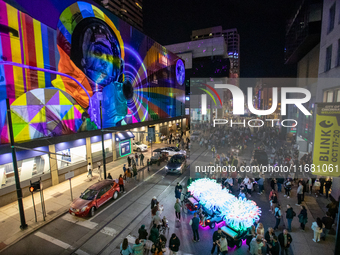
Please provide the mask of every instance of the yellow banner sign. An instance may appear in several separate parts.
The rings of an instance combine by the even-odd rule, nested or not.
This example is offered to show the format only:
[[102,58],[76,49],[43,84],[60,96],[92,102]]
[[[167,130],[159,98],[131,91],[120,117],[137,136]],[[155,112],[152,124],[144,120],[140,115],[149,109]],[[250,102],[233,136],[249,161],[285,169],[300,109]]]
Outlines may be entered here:
[[339,161],[340,163],[340,103],[319,103],[317,105],[314,142],[313,159],[314,169],[313,174],[316,175],[331,176],[336,177],[340,176]]

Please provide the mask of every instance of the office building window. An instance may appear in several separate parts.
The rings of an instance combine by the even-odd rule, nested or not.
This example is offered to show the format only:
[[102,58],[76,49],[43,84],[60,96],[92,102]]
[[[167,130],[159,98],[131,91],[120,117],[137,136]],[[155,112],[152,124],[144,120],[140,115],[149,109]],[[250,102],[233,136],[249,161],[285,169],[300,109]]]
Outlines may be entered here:
[[327,71],[331,69],[331,64],[332,50],[332,46],[331,44],[328,48],[327,46],[326,53],[326,58],[325,67],[325,71]]
[[335,2],[330,9],[329,12],[329,17],[328,32],[329,33],[334,29],[335,15]]
[[338,44],[337,59],[337,66],[340,66],[340,39],[338,39]]
[[325,102],[333,102],[333,91],[328,91],[327,94],[327,99],[326,97],[327,101]]
[[340,89],[338,90],[337,91],[337,97],[336,102],[340,102]]

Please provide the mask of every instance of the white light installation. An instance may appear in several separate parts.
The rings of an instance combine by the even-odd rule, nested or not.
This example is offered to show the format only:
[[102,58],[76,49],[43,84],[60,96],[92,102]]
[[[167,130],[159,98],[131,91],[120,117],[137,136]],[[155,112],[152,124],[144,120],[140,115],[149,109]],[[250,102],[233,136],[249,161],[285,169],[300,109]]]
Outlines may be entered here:
[[261,214],[261,210],[254,201],[240,198],[240,199],[229,193],[229,190],[223,189],[220,184],[216,183],[216,180],[208,179],[199,179],[191,183],[191,184],[188,188],[192,195],[198,199],[200,204],[201,204],[206,208],[215,212],[222,215],[226,224],[230,226],[236,230],[244,230],[250,227],[257,219],[258,221]]

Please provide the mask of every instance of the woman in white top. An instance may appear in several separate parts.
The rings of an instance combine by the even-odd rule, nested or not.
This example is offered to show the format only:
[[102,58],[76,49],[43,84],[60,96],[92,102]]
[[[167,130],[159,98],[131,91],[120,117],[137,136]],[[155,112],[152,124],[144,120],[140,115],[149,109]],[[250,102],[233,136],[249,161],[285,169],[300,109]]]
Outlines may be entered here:
[[91,180],[89,181],[92,181],[92,176],[93,178],[92,173],[92,168],[91,163],[88,163],[88,168],[87,166],[88,173],[87,177]]
[[311,228],[314,232],[314,236],[313,241],[315,242],[319,242],[320,240],[320,236],[323,231],[324,226],[325,227],[320,218],[317,218],[315,223],[314,221]]
[[262,223],[259,223],[257,227],[256,232],[257,236],[260,236],[263,240],[264,236],[264,228]]

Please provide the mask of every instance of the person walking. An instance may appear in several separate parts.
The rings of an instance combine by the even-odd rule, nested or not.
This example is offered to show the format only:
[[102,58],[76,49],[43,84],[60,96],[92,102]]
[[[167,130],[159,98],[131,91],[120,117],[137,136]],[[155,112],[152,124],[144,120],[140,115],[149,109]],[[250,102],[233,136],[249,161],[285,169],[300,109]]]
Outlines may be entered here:
[[225,235],[222,235],[219,243],[218,243],[220,251],[221,251],[221,255],[226,255],[228,252],[228,243]]
[[282,233],[279,234],[278,238],[281,248],[281,255],[288,255],[290,254],[289,249],[290,245],[292,242],[292,238],[290,234],[289,234],[287,229],[284,229]]
[[102,181],[102,174],[101,165],[99,161],[97,164],[98,166],[99,180],[100,181]]
[[199,236],[198,228],[199,226],[199,218],[197,217],[197,213],[194,213],[194,217],[190,220],[189,225],[191,225],[193,232],[193,241],[196,242],[200,241]]
[[111,179],[112,180],[113,179],[110,173],[108,173],[107,179]]
[[319,180],[320,179],[316,179],[314,183],[314,189],[315,195],[317,198],[320,192],[320,188],[321,184]]
[[137,177],[138,173],[137,168],[135,164],[133,164],[132,171],[135,181],[137,180]]
[[149,169],[150,165],[150,161],[151,160],[147,159],[147,169],[149,173],[150,169],[150,167]]
[[278,204],[275,209],[274,214],[276,220],[276,224],[274,228],[274,230],[277,230],[281,220],[281,208],[279,204]]
[[302,199],[303,195],[303,185],[301,181],[300,181],[298,185],[299,185],[297,191],[297,195],[298,203],[295,205],[301,206]]
[[273,241],[269,244],[268,245],[270,254],[273,255],[279,255],[280,251],[280,247],[278,241],[278,237],[274,235],[273,237]]
[[215,158],[215,150],[216,152],[214,144],[211,149],[212,153],[212,158]]
[[271,210],[270,210],[274,215],[274,211],[278,203],[278,198],[276,192],[274,192],[272,196],[270,201],[271,205]]
[[137,153],[135,153],[135,158],[136,166],[138,166],[138,159],[139,157]]
[[323,231],[323,229],[325,226],[322,222],[322,220],[318,217],[316,220],[316,222],[313,222],[312,225],[311,229],[314,231],[314,236],[313,241],[315,242],[319,242],[320,240],[320,236]]
[[87,177],[88,177],[91,182],[93,177],[92,174],[92,167],[90,162],[89,161],[87,168],[88,172]]
[[305,207],[306,206],[302,206],[302,208],[298,216],[300,224],[301,230],[303,231],[305,230],[305,226],[308,220],[307,215],[307,211]]
[[323,229],[323,234],[321,238],[321,239],[325,241],[326,238],[332,228],[333,222],[334,224],[334,219],[330,217],[330,213],[328,212],[326,212],[326,216],[322,218],[322,223],[323,223],[325,227]]
[[119,178],[118,183],[120,188],[120,192],[126,193],[125,192],[124,185],[124,181],[122,175],[120,175]]
[[329,194],[329,190],[331,189],[332,183],[331,178],[327,178],[326,182],[325,183],[325,187],[326,197],[328,200]]
[[146,229],[145,230],[145,225],[142,225],[140,229],[138,231],[138,239],[142,240],[146,240],[148,235],[148,233]]
[[129,255],[133,252],[129,244],[128,243],[128,239],[126,238],[124,238],[123,242],[120,246],[120,251],[122,255]]
[[157,211],[155,216],[153,216],[152,220],[153,224],[154,224],[156,225],[159,230],[162,223],[162,220],[160,216],[160,212],[158,211]]
[[154,243],[155,243],[159,236],[159,231],[156,224],[153,224],[153,226],[150,231],[150,234],[148,239]]
[[178,221],[179,222],[180,222],[181,216],[181,206],[180,201],[177,197],[176,202],[174,206],[175,210],[176,218]]
[[219,229],[213,233],[213,246],[211,251],[211,255],[213,255],[215,251],[216,246],[217,248],[217,254],[221,253],[220,252],[220,248],[219,245],[218,245],[221,238],[222,233],[221,228],[217,228]]
[[258,194],[262,195],[264,191],[264,179],[261,177],[257,182],[257,183],[259,186],[259,190]]
[[127,159],[128,163],[128,167],[131,167],[131,159],[128,155]]
[[285,197],[290,198],[290,193],[292,184],[291,183],[290,179],[287,179],[284,184],[285,192],[284,198]]
[[170,255],[176,255],[179,250],[180,242],[179,238],[177,237],[175,233],[173,233],[169,241],[169,243]]
[[123,166],[123,178],[126,179],[126,174],[127,170],[126,165],[125,163]]
[[277,181],[278,192],[282,192],[282,186],[284,182],[284,178],[278,178]]
[[153,209],[158,202],[156,196],[154,196],[151,201],[151,211]]
[[144,161],[143,163],[144,157],[143,153],[141,153],[140,156],[140,166],[144,166]]
[[291,204],[287,204],[286,218],[288,223],[288,230],[289,232],[293,231],[291,229],[291,223],[294,217],[295,215],[296,217],[296,213],[292,210],[294,209],[289,205]]
[[141,241],[138,237],[135,241],[135,243],[132,248],[133,254],[136,255],[143,255],[144,253],[144,243],[142,242]]
[[180,199],[181,197],[181,193],[183,188],[182,185],[181,186],[179,182],[178,182],[175,188],[175,197],[176,199]]

